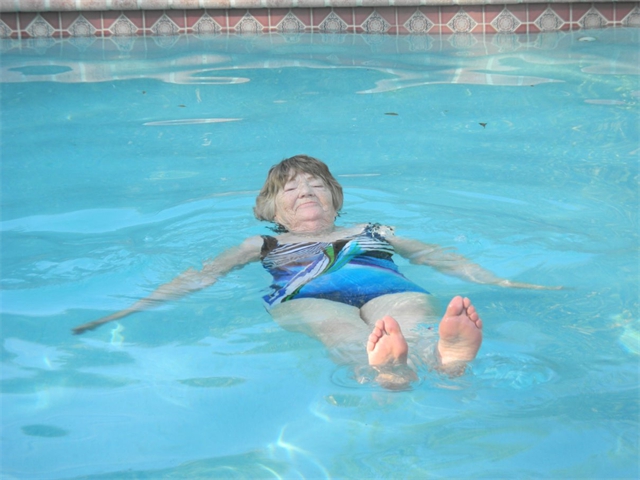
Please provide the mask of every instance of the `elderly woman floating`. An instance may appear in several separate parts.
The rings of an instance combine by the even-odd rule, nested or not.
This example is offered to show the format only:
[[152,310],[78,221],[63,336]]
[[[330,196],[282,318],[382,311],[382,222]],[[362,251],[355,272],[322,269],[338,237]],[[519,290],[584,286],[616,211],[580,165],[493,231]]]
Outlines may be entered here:
[[[257,198],[254,213],[258,219],[276,223],[279,236],[255,236],[204,264],[201,271],[189,270],[126,309],[93,322],[76,327],[74,333],[79,334],[130,314],[209,286],[230,271],[259,260],[273,277],[272,291],[264,297],[265,305],[275,320],[286,329],[304,333],[322,342],[339,361],[354,364],[365,363],[365,348],[369,365],[382,373],[377,377],[382,384],[405,384],[416,375],[407,365],[409,343],[416,343],[419,337],[418,326],[436,314],[435,301],[427,291],[404,277],[392,260],[392,254],[398,253],[414,263],[427,265],[440,271],[469,281],[506,287],[540,289],[545,287],[502,279],[462,257],[432,245],[396,236],[391,228],[374,223],[343,228],[334,224],[343,202],[343,190],[323,162],[303,154],[284,160],[270,170],[266,181]],[[466,363],[474,359],[482,342],[482,321],[469,299],[458,296],[451,300],[439,325],[437,345],[431,351],[415,352],[420,358],[444,371],[460,372]]]

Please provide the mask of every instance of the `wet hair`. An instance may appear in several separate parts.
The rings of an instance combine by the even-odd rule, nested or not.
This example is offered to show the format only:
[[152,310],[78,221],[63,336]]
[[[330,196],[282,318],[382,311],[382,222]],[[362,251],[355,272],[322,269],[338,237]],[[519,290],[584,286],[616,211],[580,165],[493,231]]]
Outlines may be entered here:
[[[321,179],[330,191],[332,196],[333,206],[337,213],[342,208],[343,200],[343,192],[341,186],[330,172],[326,164],[315,158],[305,155],[298,155],[285,159],[270,168],[266,180],[256,200],[256,204],[254,208],[254,214],[257,219],[264,221],[274,222],[275,216],[275,200],[277,195],[284,187],[286,183],[300,173],[307,174]],[[275,231],[280,232],[286,231],[283,226],[277,225]]]

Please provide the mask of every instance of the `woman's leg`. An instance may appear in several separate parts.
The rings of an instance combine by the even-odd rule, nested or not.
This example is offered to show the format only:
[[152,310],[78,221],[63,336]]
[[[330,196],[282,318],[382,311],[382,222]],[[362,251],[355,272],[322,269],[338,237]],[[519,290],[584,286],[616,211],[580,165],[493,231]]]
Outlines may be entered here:
[[383,319],[370,326],[364,322],[359,309],[349,305],[322,299],[308,299],[304,298],[282,303],[271,309],[270,313],[278,324],[289,331],[305,334],[322,342],[328,350],[336,363],[353,365],[356,370],[368,364],[376,368],[379,373],[376,378],[381,385],[390,388],[402,388],[417,377],[406,365],[408,347],[398,324],[393,318]]
[[372,328],[363,322],[358,308],[348,305],[324,299],[303,298],[282,303],[272,308],[270,312],[275,321],[282,327],[293,332],[302,333],[323,343],[337,362],[358,365],[366,365],[367,361],[365,346]]
[[361,307],[360,314],[363,320],[369,325],[373,325],[380,319],[386,316],[392,316],[399,324],[404,334],[408,341],[416,339],[418,335],[417,330],[419,326],[429,322],[436,323],[439,310],[436,299],[432,296],[427,294],[416,292],[406,292],[402,293],[383,295],[371,300]]

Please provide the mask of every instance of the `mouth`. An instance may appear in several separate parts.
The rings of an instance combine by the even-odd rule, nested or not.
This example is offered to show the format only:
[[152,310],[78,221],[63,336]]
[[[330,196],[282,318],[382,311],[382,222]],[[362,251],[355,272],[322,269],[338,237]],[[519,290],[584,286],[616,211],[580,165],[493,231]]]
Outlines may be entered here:
[[297,208],[301,208],[311,206],[317,206],[318,204],[317,202],[313,201],[306,201],[306,202],[299,204]]

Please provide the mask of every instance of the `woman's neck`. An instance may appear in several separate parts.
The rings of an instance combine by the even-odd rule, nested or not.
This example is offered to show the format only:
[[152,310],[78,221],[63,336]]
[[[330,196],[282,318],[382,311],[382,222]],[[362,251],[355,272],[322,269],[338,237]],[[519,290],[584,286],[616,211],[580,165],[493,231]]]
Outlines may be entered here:
[[290,234],[300,236],[306,236],[310,237],[327,235],[333,233],[335,230],[335,225],[333,222],[315,221],[309,221],[288,228]]
[[334,223],[320,220],[310,220],[305,222],[297,223],[294,225],[283,225],[288,231],[282,236],[291,240],[300,239],[319,241],[329,241],[335,233],[337,229]]

